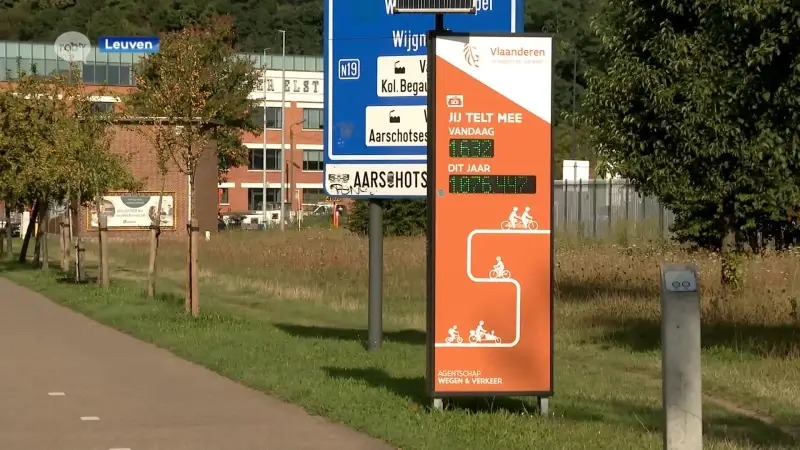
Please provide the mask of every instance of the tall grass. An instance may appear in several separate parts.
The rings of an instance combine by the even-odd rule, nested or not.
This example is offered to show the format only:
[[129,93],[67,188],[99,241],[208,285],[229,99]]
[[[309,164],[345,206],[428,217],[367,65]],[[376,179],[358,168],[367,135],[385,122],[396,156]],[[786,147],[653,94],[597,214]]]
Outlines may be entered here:
[[[656,239],[639,239],[637,243],[613,244],[568,239],[558,240],[555,259],[557,312],[563,326],[607,328],[639,323],[657,326],[658,314],[659,265],[663,263],[692,263],[698,265],[702,298],[703,323],[708,332],[723,332],[741,345],[764,354],[800,355],[800,309],[800,265],[794,252],[780,254],[770,253],[743,261],[743,287],[733,296],[720,301],[720,258],[715,253],[690,252]],[[365,307],[368,283],[368,240],[340,230],[311,229],[285,232],[232,231],[219,234],[201,245],[201,279],[240,295],[258,295],[320,303],[337,310],[358,311]],[[386,238],[384,250],[384,289],[386,313],[389,321],[419,328],[424,326],[425,281],[425,242],[423,238]],[[146,269],[147,247],[144,241],[127,240],[111,243],[112,263],[127,270]],[[160,251],[159,267],[166,276],[179,280],[184,272],[184,239],[165,239]]]

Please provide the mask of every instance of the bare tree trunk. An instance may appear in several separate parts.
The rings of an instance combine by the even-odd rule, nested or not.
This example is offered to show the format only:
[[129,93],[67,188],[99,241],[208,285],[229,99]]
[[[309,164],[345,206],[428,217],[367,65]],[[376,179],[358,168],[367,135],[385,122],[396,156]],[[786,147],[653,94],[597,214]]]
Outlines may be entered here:
[[13,228],[11,222],[11,210],[8,202],[6,202],[5,218],[6,238],[6,256],[9,260],[13,258],[13,239],[12,234]]
[[192,309],[192,301],[193,303],[192,294],[192,266],[191,268],[192,260],[192,242],[191,221],[187,225],[187,273],[185,292],[185,310],[189,313]]
[[77,283],[79,277],[78,268],[78,264],[77,243],[75,243],[74,234],[74,226],[73,213],[76,211],[73,211],[74,205],[70,198],[68,209],[68,246],[70,254],[68,259],[72,260],[72,256],[74,256],[75,270],[75,279]]
[[[0,255],[5,255],[5,245],[6,241],[5,238],[0,238]],[[6,217],[3,227],[3,233],[7,233],[8,231],[7,226],[8,220]],[[6,212],[8,209],[8,205],[5,201],[3,205],[4,217],[7,215]]]
[[28,227],[25,231],[25,235],[22,244],[18,261],[22,263],[26,262],[27,256],[27,251],[29,246],[30,240],[33,234],[35,227],[37,217],[40,206],[38,200],[34,205]]
[[47,227],[49,224],[49,214],[50,210],[48,198],[44,198],[43,203],[44,207],[40,215],[39,235],[41,263],[41,269],[46,271],[49,270],[49,256],[47,237],[48,236]]
[[[82,233],[78,233],[75,237],[75,246],[74,250],[75,262],[75,279],[76,283],[80,283],[85,280],[84,265],[84,253]],[[80,187],[77,191],[75,209],[76,213],[80,210],[82,194]],[[71,229],[74,234],[74,225],[71,221]]]
[[149,298],[155,298],[155,291],[157,275],[157,256],[161,231],[161,217],[164,193],[165,191],[166,178],[162,173],[161,181],[161,185],[155,218],[151,218],[150,239],[150,248],[148,266],[148,279],[147,294]]
[[36,218],[31,217],[31,223],[35,223],[34,236],[35,236],[34,243],[34,249],[33,262],[36,267],[41,267],[42,234],[42,219],[44,216],[44,212],[47,207],[45,198],[44,199],[39,200],[39,210]]
[[75,252],[76,268],[75,275],[77,284],[86,280],[85,267],[85,250],[82,236],[78,235],[76,239]]
[[[3,233],[8,233],[10,231],[8,227],[9,221],[8,216],[9,218],[9,203],[6,199],[3,202],[3,216],[5,219],[3,227]],[[5,247],[7,240],[3,237],[5,234],[0,235],[0,256],[5,256],[6,252]]]
[[188,208],[189,212],[186,228],[187,232],[187,250],[186,259],[187,263],[186,267],[187,271],[185,290],[185,310],[188,312],[192,311],[192,243],[191,220],[193,214],[191,200],[191,175],[189,175],[189,181],[190,191]]
[[103,267],[104,260],[106,256],[103,251],[103,242],[104,234],[102,229],[103,227],[103,221],[101,218],[104,214],[102,207],[101,197],[98,194],[95,198],[95,205],[97,217],[97,222],[98,227],[97,231],[99,260],[101,269],[99,276],[99,280],[105,287],[105,281],[103,278],[104,274],[102,269]]
[[101,279],[103,287],[108,288],[110,284],[109,265],[108,245],[107,228],[107,217],[104,211],[103,213],[98,216],[98,225],[100,237],[101,271]]
[[72,205],[70,192],[68,189],[66,199],[66,217],[62,216],[61,224],[62,228],[61,229],[64,247],[63,246],[62,263],[62,269],[65,274],[69,272],[71,257],[71,250],[72,246],[71,237],[71,229]]
[[41,233],[40,231],[41,223],[40,217],[37,217],[35,226],[34,241],[33,264],[37,267],[41,267]]
[[[68,225],[67,221],[68,219],[62,216],[59,221],[60,240],[61,260],[61,268],[64,273],[68,272],[69,268],[69,254],[70,244],[68,234]],[[67,211],[68,215],[70,212],[69,207]]]
[[191,309],[192,315],[196,318],[199,314],[199,269],[198,264],[199,242],[199,228],[197,219],[193,218],[191,221],[191,270],[190,274],[191,282],[191,299],[192,297]]
[[157,261],[157,254],[159,242],[160,228],[156,225],[151,225],[150,230],[150,246],[148,270],[148,283],[147,294],[149,298],[154,298],[155,296]]
[[199,238],[199,226],[196,218],[195,191],[194,177],[189,176],[189,186],[190,190],[189,195],[190,209],[191,211],[189,223],[187,226],[188,236],[187,269],[187,279],[185,308],[195,316],[199,315],[199,286],[198,282],[199,272],[198,264]]

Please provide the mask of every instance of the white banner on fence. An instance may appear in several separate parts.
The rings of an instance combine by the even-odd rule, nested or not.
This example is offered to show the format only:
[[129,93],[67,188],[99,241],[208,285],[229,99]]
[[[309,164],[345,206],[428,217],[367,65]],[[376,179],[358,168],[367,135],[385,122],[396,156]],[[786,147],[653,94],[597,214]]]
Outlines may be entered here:
[[[130,228],[135,229],[146,228],[155,223],[157,214],[159,195],[131,195],[104,196],[101,203],[108,220],[108,229]],[[162,227],[174,227],[174,203],[173,196],[163,196],[160,222]],[[96,204],[90,210],[90,226],[94,228],[98,227],[98,217]]]

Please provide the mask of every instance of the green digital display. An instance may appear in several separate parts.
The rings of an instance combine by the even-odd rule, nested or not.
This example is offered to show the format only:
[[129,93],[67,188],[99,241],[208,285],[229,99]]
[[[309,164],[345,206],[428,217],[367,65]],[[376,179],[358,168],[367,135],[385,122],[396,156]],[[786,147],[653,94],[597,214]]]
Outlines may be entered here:
[[494,139],[451,139],[449,143],[449,156],[453,158],[494,158]]
[[449,175],[449,192],[455,194],[536,194],[536,177],[532,175]]

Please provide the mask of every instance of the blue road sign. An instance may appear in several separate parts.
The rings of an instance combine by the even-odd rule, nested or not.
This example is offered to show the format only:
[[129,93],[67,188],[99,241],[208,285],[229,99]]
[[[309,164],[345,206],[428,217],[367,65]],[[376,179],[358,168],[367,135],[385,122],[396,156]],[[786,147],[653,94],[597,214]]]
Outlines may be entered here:
[[[427,195],[426,153],[427,137],[427,32],[435,27],[435,16],[431,14],[391,14],[394,0],[326,0],[324,14],[324,57],[325,63],[324,104],[325,189],[329,196],[387,198],[421,198]],[[523,0],[476,0],[477,13],[473,15],[445,15],[445,28],[459,32],[522,32],[524,23]]]

